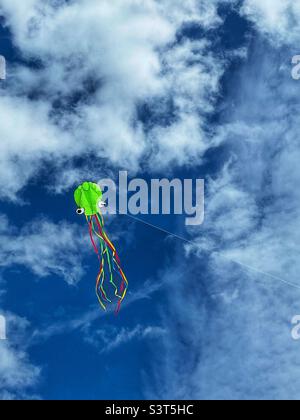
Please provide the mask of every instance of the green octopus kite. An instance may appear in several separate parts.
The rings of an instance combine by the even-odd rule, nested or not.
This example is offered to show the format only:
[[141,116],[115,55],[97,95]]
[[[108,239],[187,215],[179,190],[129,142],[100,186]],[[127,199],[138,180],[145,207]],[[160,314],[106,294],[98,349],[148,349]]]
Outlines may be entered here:
[[[96,293],[101,306],[105,311],[108,304],[112,303],[105,288],[106,286],[106,281],[107,277],[118,301],[116,313],[118,313],[127,292],[128,286],[128,281],[122,269],[119,257],[114,246],[107,236],[104,230],[104,221],[101,209],[106,205],[102,200],[102,190],[97,184],[90,182],[85,182],[77,188],[74,194],[75,201],[78,207],[77,214],[81,215],[85,214],[89,228],[89,232],[92,244],[99,260],[100,268],[96,283]],[[97,242],[96,237],[100,243],[97,247]]]

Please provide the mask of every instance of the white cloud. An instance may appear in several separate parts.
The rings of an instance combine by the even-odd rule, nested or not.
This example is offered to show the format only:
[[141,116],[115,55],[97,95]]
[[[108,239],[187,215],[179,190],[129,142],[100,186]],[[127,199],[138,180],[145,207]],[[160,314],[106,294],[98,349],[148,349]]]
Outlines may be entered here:
[[53,155],[62,157],[66,148],[72,149],[71,139],[50,122],[47,116],[49,112],[49,104],[42,102],[38,102],[34,103],[30,101],[16,97],[3,96],[1,91],[0,102],[0,115],[1,123],[0,134],[1,138],[0,145],[0,178],[3,186],[0,190],[0,198],[7,197],[11,199],[16,199],[15,192],[25,186],[30,178],[36,175],[36,171],[41,168],[43,161],[52,159]]
[[290,0],[245,0],[243,6],[242,11],[247,17],[253,21],[253,22],[263,34],[272,36],[274,42],[278,43],[292,43],[299,42],[300,36],[300,29],[299,25],[300,13],[300,4],[298,1]]
[[110,329],[112,328],[106,329],[105,328],[91,332],[91,330],[86,331],[85,336],[85,341],[97,347],[101,353],[107,353],[127,344],[135,340],[155,339],[160,338],[165,335],[166,332],[163,328],[155,326],[148,326],[136,325],[133,329],[127,328],[116,329],[118,328]]
[[[150,133],[151,140],[156,150],[156,155],[154,161],[157,167],[169,167],[170,163],[182,165],[187,164],[199,163],[199,158],[214,144],[210,136],[206,131],[207,126],[206,119],[214,110],[214,106],[218,97],[220,88],[220,80],[226,66],[225,60],[217,59],[211,53],[211,44],[206,41],[194,41],[186,40],[164,54],[164,64],[166,71],[165,78],[167,91],[162,93],[172,99],[174,108],[173,114],[174,122],[163,126],[154,126]],[[163,108],[159,112],[168,114],[168,110]]]
[[4,341],[0,340],[0,400],[17,399],[24,399],[37,398],[34,396],[30,395],[30,391],[37,385],[41,372],[40,368],[32,364],[29,359],[27,352],[27,346],[26,337],[29,324],[25,319],[12,314],[5,314],[7,322],[7,340]]
[[[231,148],[232,156],[225,169],[210,185],[206,223],[198,240],[197,256],[205,258],[206,270],[201,267],[187,277],[188,267],[183,265],[171,274],[180,287],[173,289],[169,312],[164,320],[166,334],[158,365],[161,398],[298,398],[300,385],[299,380],[298,346],[290,338],[290,319],[298,310],[298,292],[275,280],[275,276],[299,284],[299,180],[298,112],[297,91],[287,68],[279,61],[279,51],[255,50],[257,61],[251,63],[234,83],[236,109],[230,108],[230,117],[213,140],[207,137],[207,117],[213,110],[225,64],[209,53],[209,43],[183,39],[180,43],[174,44],[176,33],[185,22],[197,21],[211,29],[220,23],[215,7],[218,2],[188,1],[170,6],[170,1],[130,1],[102,2],[79,0],[56,9],[41,1],[28,1],[25,8],[16,1],[0,0],[0,6],[12,30],[16,44],[25,57],[41,61],[42,67],[36,70],[17,65],[5,91],[1,92],[0,107],[6,111],[6,121],[1,122],[1,148],[4,158],[0,173],[1,195],[12,198],[38,170],[42,161],[47,158],[59,163],[92,152],[97,160],[107,157],[111,163],[136,169],[145,154],[150,156],[148,165],[153,169],[175,162],[181,164],[197,162],[207,148],[223,140]],[[3,218],[0,225],[2,266],[16,262],[29,267],[38,275],[61,274],[72,283],[82,272],[66,273],[73,261],[72,252],[62,259],[60,250],[72,243],[74,236],[67,225],[61,225],[59,230],[47,222],[37,227],[27,227],[19,234],[11,231]],[[272,43],[274,48],[286,42],[297,49],[299,4],[291,1],[245,0],[242,11]],[[138,122],[137,113],[139,104],[150,106],[155,121],[145,124]],[[225,258],[233,259],[271,274],[274,278],[242,269]],[[125,330],[115,335],[112,342],[117,344],[142,332]],[[21,352],[12,359],[12,366],[25,359]],[[79,176],[68,164],[68,179]],[[167,122],[162,118],[172,110],[173,120]],[[53,105],[60,101],[60,112],[52,113]],[[13,245],[6,239],[14,237]],[[193,254],[189,251],[189,266]],[[32,92],[40,97],[33,100]],[[49,247],[51,239],[56,246]]]
[[[232,264],[220,264],[219,260],[219,266],[213,265],[211,272],[205,272],[206,279],[196,274],[201,268],[194,272],[188,272],[187,266],[183,267],[184,273],[180,272],[176,279],[181,285],[168,302],[171,308],[164,320],[164,328],[169,332],[162,340],[163,346],[157,348],[157,361],[153,367],[157,377],[156,392],[149,393],[149,398],[202,399],[299,399],[299,343],[291,339],[291,320],[294,314],[299,312],[298,298],[292,289],[279,287],[277,283],[273,284],[260,276],[249,275]],[[231,300],[224,298],[224,290],[231,295]],[[188,293],[192,288],[194,293]]]
[[219,3],[226,2],[226,0],[209,0],[211,1],[201,0],[196,1],[194,0],[187,0],[183,2],[171,0],[167,0],[161,1],[157,0],[156,2],[160,10],[163,15],[168,17],[171,22],[175,22],[180,25],[183,20],[184,15],[184,23],[197,23],[207,28],[221,23],[221,20],[217,13],[217,7],[216,7]]
[[[284,64],[275,44],[269,49],[258,41],[252,53],[252,58],[232,82],[232,92],[228,100],[230,107],[219,133],[231,155],[223,170],[215,179],[209,182],[206,203],[206,219],[195,238],[198,247],[189,246],[186,262],[182,261],[169,275],[176,286],[168,303],[171,309],[166,311],[164,326],[169,333],[163,340],[164,345],[160,353],[163,357],[153,368],[159,372],[156,392],[151,392],[150,397],[201,399],[298,399],[300,386],[299,344],[291,339],[291,320],[299,311],[299,289],[284,282],[300,287],[299,238],[300,219],[299,192],[300,172],[298,162],[300,157],[299,138],[299,120],[297,90],[291,77],[289,67]],[[183,359],[185,363],[181,369]]]
[[[111,307],[105,312],[99,310],[99,305],[95,305],[92,309],[88,309],[84,314],[80,313],[78,316],[49,325],[45,325],[41,329],[37,329],[33,332],[31,340],[33,343],[37,343],[47,340],[52,337],[75,331],[79,331],[83,333],[84,339],[94,345],[99,345],[99,336],[97,340],[97,335],[101,335],[101,338],[106,337],[105,340],[106,346],[109,342],[113,342],[120,332],[120,330],[116,330],[112,331],[111,328],[107,331],[101,330],[99,332],[95,331],[94,322],[109,315],[113,314],[115,308]],[[133,292],[129,290],[128,295],[122,306],[122,311],[139,301],[145,301],[150,299],[153,295],[166,286],[167,279],[163,278],[159,282],[155,282],[151,279],[146,281],[137,289]],[[141,339],[144,334],[145,338],[153,332],[155,334],[163,333],[163,329],[159,327],[144,327],[138,326],[136,333]],[[124,333],[132,330],[125,329]],[[105,348],[102,341],[102,349]],[[112,336],[108,334],[112,332]]]
[[24,226],[19,233],[15,228],[9,226],[8,219],[1,215],[0,246],[0,267],[6,268],[20,266],[26,267],[39,277],[43,277],[51,275],[56,275],[63,278],[70,284],[75,284],[83,277],[84,270],[79,256],[85,254],[85,250],[88,246],[78,233],[78,227],[63,222],[55,224],[45,220],[36,221]]
[[[298,128],[300,120],[296,110],[297,96],[294,82],[290,76],[288,67],[282,66],[273,53],[269,51],[264,58],[258,48],[256,60],[252,65],[255,69],[260,65],[261,77],[255,76],[251,68],[245,70],[241,82],[242,91],[237,100],[238,105],[233,116],[234,123],[224,128],[227,133],[227,139],[236,156],[217,181],[211,183],[211,198],[209,202],[207,214],[207,227],[222,241],[216,246],[226,251],[226,255],[249,265],[299,284],[298,274],[300,269],[298,254],[300,243],[297,233],[300,226],[299,195],[297,186],[300,181],[300,174],[297,163],[300,157],[300,151],[298,143]],[[258,92],[254,99],[251,93],[254,85]]]
[[[102,157],[118,167],[137,169],[144,156],[148,156],[148,165],[151,169],[165,167],[171,162],[181,164],[190,163],[201,157],[210,145],[206,135],[206,117],[213,111],[219,88],[219,82],[224,70],[224,63],[210,54],[208,43],[183,39],[180,44],[175,43],[176,35],[184,23],[195,22],[211,29],[221,22],[217,14],[217,1],[211,2],[191,0],[187,2],[159,2],[155,0],[108,1],[80,0],[68,3],[62,2],[45,2],[33,0],[21,7],[17,1],[0,0],[0,9],[12,32],[16,46],[24,57],[40,63],[39,67],[16,65],[9,75],[5,91],[1,92],[0,110],[5,109],[1,115],[3,128],[0,132],[4,164],[0,173],[1,185],[8,184],[10,190],[1,188],[1,195],[11,198],[37,173],[44,160],[49,160],[63,170],[63,162],[71,162],[73,157],[81,157],[91,152],[100,165]],[[142,123],[138,118],[139,106],[147,104],[153,121]],[[164,120],[172,110],[172,122]],[[68,170],[68,176],[76,173]],[[18,121],[13,128],[13,121]]]

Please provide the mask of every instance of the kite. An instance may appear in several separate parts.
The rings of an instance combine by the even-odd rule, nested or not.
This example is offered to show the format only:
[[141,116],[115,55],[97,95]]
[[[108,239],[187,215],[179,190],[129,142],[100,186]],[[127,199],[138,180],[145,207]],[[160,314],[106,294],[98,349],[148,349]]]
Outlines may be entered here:
[[102,190],[97,184],[90,182],[85,182],[77,188],[74,194],[75,201],[78,207],[76,211],[78,215],[85,215],[89,229],[89,233],[92,245],[98,257],[100,267],[96,282],[96,294],[101,307],[106,311],[108,305],[112,303],[107,287],[109,286],[118,302],[116,310],[116,314],[120,312],[121,305],[124,299],[128,289],[128,281],[122,269],[119,257],[114,246],[108,237],[104,229],[104,220],[101,209],[106,206],[102,199]]

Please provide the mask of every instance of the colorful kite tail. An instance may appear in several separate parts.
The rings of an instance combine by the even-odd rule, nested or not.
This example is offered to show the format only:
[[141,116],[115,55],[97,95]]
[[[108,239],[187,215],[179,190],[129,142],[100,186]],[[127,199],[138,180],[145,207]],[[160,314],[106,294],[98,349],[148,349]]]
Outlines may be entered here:
[[[121,267],[120,259],[114,246],[104,231],[104,222],[102,213],[87,218],[91,241],[100,263],[100,268],[96,283],[96,293],[100,304],[105,311],[106,309],[105,302],[111,303],[105,291],[105,262],[106,260],[111,283],[115,290],[115,295],[118,299],[116,314],[120,312],[121,305],[126,295],[128,288],[128,281]],[[121,284],[119,289],[114,279],[114,270],[121,278]],[[100,253],[94,239],[94,235],[99,239],[101,251]],[[97,223],[95,228],[94,221]]]
[[104,222],[102,214],[98,213],[95,217],[96,223],[98,228],[98,232],[100,236],[104,241],[112,253],[113,264],[117,269],[114,268],[120,276],[122,280],[119,291],[116,295],[119,299],[117,306],[116,313],[117,314],[119,313],[122,303],[127,293],[128,287],[128,281],[121,267],[120,259],[114,246],[108,237],[104,229]]
[[98,275],[96,281],[96,294],[99,302],[102,308],[106,311],[107,309],[105,303],[111,303],[111,302],[108,298],[106,292],[104,288],[105,273],[104,270],[104,261],[102,243],[100,243],[101,251],[101,255],[100,253],[97,246],[93,236],[93,227],[92,218],[87,217],[87,220],[89,228],[90,239],[100,264],[100,267]]

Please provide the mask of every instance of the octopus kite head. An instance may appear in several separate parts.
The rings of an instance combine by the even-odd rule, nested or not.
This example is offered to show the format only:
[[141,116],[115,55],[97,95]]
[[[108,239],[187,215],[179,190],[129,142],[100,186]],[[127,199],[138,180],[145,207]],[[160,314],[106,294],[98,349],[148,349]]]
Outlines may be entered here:
[[99,208],[101,208],[106,204],[102,202],[102,191],[100,187],[96,184],[91,182],[85,182],[77,188],[74,194],[74,198],[77,205],[77,214],[81,215],[85,214],[87,216],[95,216],[99,212]]

